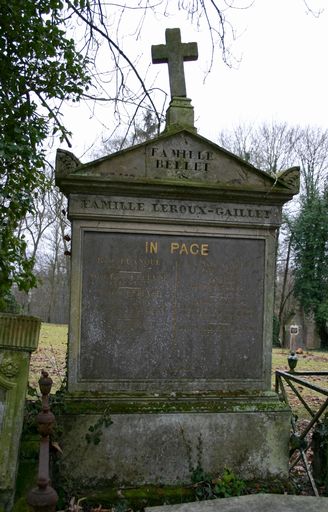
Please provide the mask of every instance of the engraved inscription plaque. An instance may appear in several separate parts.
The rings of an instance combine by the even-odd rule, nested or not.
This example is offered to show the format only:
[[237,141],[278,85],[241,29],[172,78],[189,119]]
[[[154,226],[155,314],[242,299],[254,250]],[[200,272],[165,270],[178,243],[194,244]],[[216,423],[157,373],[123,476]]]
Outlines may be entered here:
[[88,230],[83,233],[82,268],[82,303],[79,376],[80,380],[103,380],[107,381],[128,380],[238,379],[243,380],[260,378],[262,370],[263,307],[264,287],[265,243],[263,239],[138,234],[104,232]]

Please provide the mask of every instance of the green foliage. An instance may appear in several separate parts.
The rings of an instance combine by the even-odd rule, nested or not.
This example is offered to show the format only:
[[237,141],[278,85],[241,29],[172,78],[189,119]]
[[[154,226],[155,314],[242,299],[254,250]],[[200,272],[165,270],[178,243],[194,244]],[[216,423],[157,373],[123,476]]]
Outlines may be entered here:
[[223,498],[233,496],[239,496],[243,494],[246,489],[246,485],[244,481],[238,478],[234,473],[234,472],[226,468],[225,468],[221,477],[214,481],[214,492],[217,497],[221,497]]
[[294,253],[294,292],[306,314],[313,314],[317,325],[319,329],[323,327],[328,320],[328,209],[327,192],[321,193],[317,190],[313,190],[310,194],[302,200],[300,212],[293,224],[293,239],[292,241]]
[[99,417],[99,419],[94,423],[96,424],[92,425],[88,428],[88,432],[85,436],[85,438],[88,444],[92,444],[96,445],[100,443],[102,434],[103,434],[103,428],[108,428],[113,422],[107,410]]
[[0,294],[0,311],[2,312],[15,314],[19,314],[21,311],[21,307],[18,303],[13,295],[9,292],[8,292],[1,296]]
[[[37,415],[42,409],[41,395],[36,388],[28,384],[27,393],[27,399],[25,403],[24,415],[23,432],[25,434],[37,434],[37,420],[36,422]],[[66,392],[64,385],[54,393],[49,395],[49,404],[51,412],[54,414],[56,419],[51,436],[51,441],[57,441],[61,436],[63,432],[62,424],[63,416],[66,412],[67,409],[65,400]]]
[[205,471],[202,465],[203,453],[203,445],[201,433],[198,437],[196,449],[197,455],[197,465],[193,468],[191,453],[191,444],[187,441],[183,429],[181,429],[181,434],[186,447],[188,464],[192,483],[194,488],[195,496],[197,500],[204,500],[215,499],[220,497],[239,496],[245,491],[246,485],[244,481],[239,479],[230,469],[225,468],[222,475],[218,477],[216,477]]
[[41,401],[38,393],[36,389],[28,384],[27,393],[27,399],[25,402],[24,416],[23,429],[23,435],[30,434],[37,434],[37,428],[36,419],[37,415],[41,410]]
[[4,308],[5,298],[14,283],[19,289],[27,291],[37,283],[33,274],[34,261],[26,256],[27,243],[23,235],[16,234],[19,224],[26,214],[33,211],[33,204],[38,188],[45,186],[44,169],[47,161],[43,144],[47,136],[59,132],[61,139],[67,138],[68,133],[60,120],[60,102],[68,98],[78,100],[89,80],[86,74],[86,64],[75,48],[73,41],[65,36],[64,2],[57,0],[13,0],[9,2],[0,0],[1,33],[0,38],[0,194],[0,296],[0,307]]
[[214,499],[215,497],[213,489],[212,479],[210,474],[206,473],[202,467],[198,465],[191,473],[191,480],[194,485],[195,494],[196,500],[203,500]]
[[210,480],[211,476],[210,474],[205,472],[204,470],[201,466],[197,465],[197,467],[193,469],[193,470],[191,473],[191,480],[194,484]]
[[280,345],[279,333],[280,331],[280,324],[277,316],[275,314],[273,317],[273,334],[272,345],[275,347],[279,347]]
[[246,490],[246,483],[242,480],[238,478],[232,470],[225,468],[220,476],[216,478],[211,477],[209,474],[205,473],[201,467],[196,467],[192,474],[192,478],[195,488],[195,495],[198,500],[204,500],[229,497],[242,495]]

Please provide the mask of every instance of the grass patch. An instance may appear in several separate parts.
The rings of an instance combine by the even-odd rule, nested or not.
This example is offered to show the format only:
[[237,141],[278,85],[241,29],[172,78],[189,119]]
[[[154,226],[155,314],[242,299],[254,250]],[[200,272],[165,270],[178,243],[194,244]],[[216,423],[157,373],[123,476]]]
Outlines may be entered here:
[[[311,372],[328,371],[328,352],[316,350],[314,351],[306,351],[298,355],[298,362],[295,371],[304,371]],[[313,411],[317,411],[326,398],[325,396],[304,386],[294,383],[295,387],[303,398]],[[275,370],[289,371],[289,367],[287,362],[287,358],[289,354],[289,349],[284,349],[274,348],[272,354],[272,384],[274,390],[275,378]],[[301,419],[310,419],[311,417],[292,390],[287,386],[285,386],[292,411],[296,415]],[[327,389],[328,387],[327,376],[299,376],[305,381]]]
[[65,378],[66,374],[66,363],[68,326],[66,325],[42,323],[41,328],[39,344],[38,349],[32,354],[31,359],[29,377],[29,382],[30,386],[38,389],[38,381],[40,377],[42,368],[47,371],[53,380],[52,393],[59,389]]

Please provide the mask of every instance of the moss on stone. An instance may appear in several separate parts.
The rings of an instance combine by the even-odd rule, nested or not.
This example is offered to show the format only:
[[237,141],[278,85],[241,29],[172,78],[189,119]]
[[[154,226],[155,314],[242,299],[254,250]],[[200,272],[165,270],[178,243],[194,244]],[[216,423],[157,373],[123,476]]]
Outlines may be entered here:
[[173,487],[151,486],[141,486],[143,487],[122,489],[114,488],[103,489],[98,491],[86,490],[81,494],[85,499],[84,503],[91,505],[97,505],[101,504],[104,507],[110,507],[122,503],[126,504],[126,508],[140,509],[146,506],[150,506],[166,504],[170,504],[186,502],[190,502],[195,500],[195,495],[193,487],[189,487],[177,486]]
[[188,412],[215,412],[219,413],[226,412],[267,412],[288,411],[286,404],[277,400],[256,397],[238,398],[234,396],[217,398],[202,397],[198,399],[194,398],[163,398],[159,399],[141,398],[129,399],[112,396],[105,399],[97,399],[77,397],[67,399],[65,406],[66,413],[70,415],[85,414],[102,414],[105,410],[110,414],[155,414],[160,414]]
[[[111,508],[114,506],[120,506],[125,509],[141,510],[145,507],[168,504],[185,503],[195,501],[197,498],[194,485],[166,486],[147,485],[133,488],[111,487],[103,488],[96,491],[92,488],[83,488],[75,489],[73,495],[83,500],[83,504],[87,506],[97,506],[101,505],[104,508]],[[296,494],[295,488],[289,480],[274,478],[275,479],[245,481],[245,494],[254,493],[265,493],[282,494],[288,492],[288,494]],[[13,512],[24,512],[28,509],[22,508],[15,508]],[[21,499],[22,507],[24,506],[24,499]]]

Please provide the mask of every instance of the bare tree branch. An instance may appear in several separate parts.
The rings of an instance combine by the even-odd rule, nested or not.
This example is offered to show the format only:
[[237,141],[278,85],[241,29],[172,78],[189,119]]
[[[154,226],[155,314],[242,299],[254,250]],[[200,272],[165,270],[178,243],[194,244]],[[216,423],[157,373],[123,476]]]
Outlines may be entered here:
[[139,82],[141,87],[144,92],[145,98],[147,98],[152,106],[159,123],[160,125],[160,118],[157,112],[156,108],[150,95],[146,87],[144,82],[135,66],[131,60],[121,49],[109,36],[107,29],[103,30],[98,27],[80,11],[70,2],[68,2],[70,7],[77,15],[80,18],[95,32],[99,33],[108,43],[110,49],[113,55],[114,60],[117,68],[120,72],[121,78],[121,82],[119,88],[125,88],[124,79],[121,67],[118,64],[117,60],[116,55],[113,50],[114,48],[118,55],[122,56],[123,58],[128,64],[133,71]]

